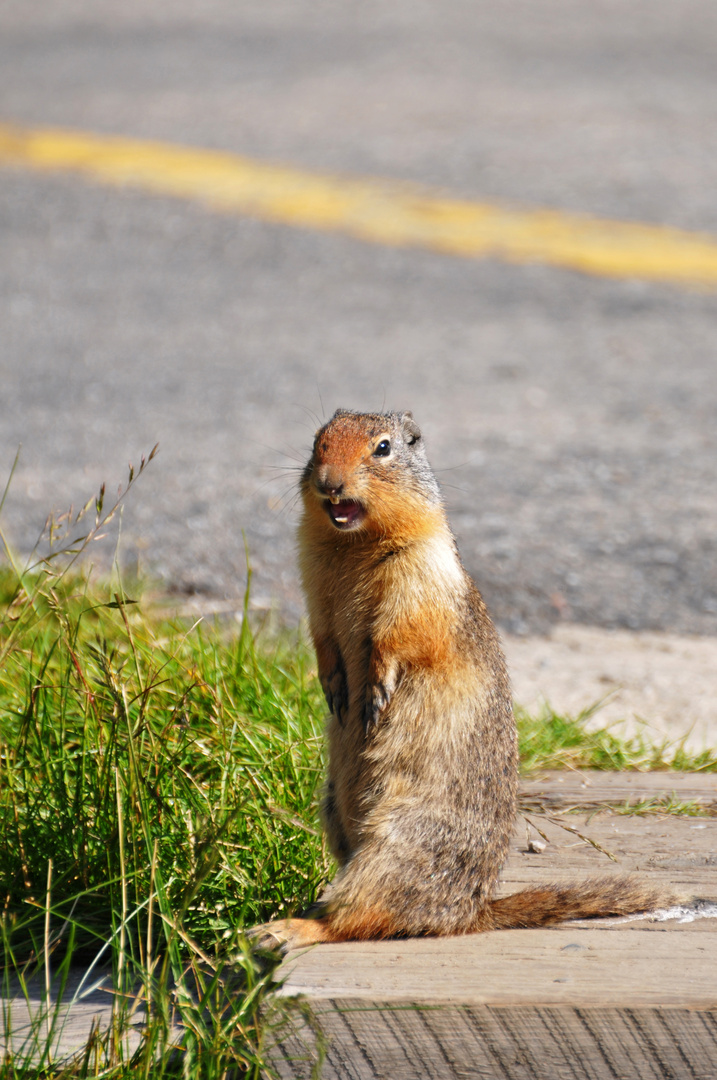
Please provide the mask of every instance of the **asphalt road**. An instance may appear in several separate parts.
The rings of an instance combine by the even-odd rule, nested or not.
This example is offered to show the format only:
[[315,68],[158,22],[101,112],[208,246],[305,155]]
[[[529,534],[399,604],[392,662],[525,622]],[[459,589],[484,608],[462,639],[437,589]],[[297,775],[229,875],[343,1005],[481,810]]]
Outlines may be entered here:
[[[48,510],[83,503],[106,479],[109,489],[125,478],[126,464],[160,441],[160,453],[131,494],[124,512],[120,553],[126,566],[140,561],[168,589],[231,605],[243,594],[245,531],[255,571],[254,602],[260,608],[275,603],[291,622],[301,610],[293,554],[295,469],[305,458],[317,421],[337,408],[410,408],[424,429],[465,560],[504,629],[542,631],[561,618],[599,625],[717,634],[717,297],[633,280],[604,280],[545,267],[462,260],[430,252],[366,245],[352,239],[211,212],[200,204],[88,184],[72,177],[0,171],[0,371],[2,378],[0,469],[9,470],[19,442],[23,449],[4,512],[5,529],[20,550],[29,550]],[[303,0],[130,2],[7,0],[0,11],[0,121],[63,126],[222,149],[312,169],[419,181],[455,194],[717,232],[717,9],[711,0],[545,1],[406,0],[336,4]]]

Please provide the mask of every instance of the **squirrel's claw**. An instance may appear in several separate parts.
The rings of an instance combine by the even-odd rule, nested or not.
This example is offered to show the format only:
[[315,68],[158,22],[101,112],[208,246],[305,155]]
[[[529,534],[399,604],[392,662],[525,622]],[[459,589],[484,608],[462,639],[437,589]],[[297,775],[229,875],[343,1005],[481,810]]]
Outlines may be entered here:
[[378,723],[388,708],[401,681],[403,670],[398,661],[394,657],[387,661],[378,650],[374,650],[369,671],[369,679],[366,690],[366,700],[363,719],[365,732]]
[[289,929],[292,920],[275,920],[268,923],[258,925],[246,931],[246,935],[254,950],[265,952],[277,952],[283,956],[290,947],[290,941],[291,935]]
[[385,683],[378,683],[371,685],[367,688],[367,696],[364,711],[364,730],[368,731],[371,727],[377,725],[382,715],[388,707],[398,680],[394,680],[392,685]]
[[319,918],[306,918],[300,917],[281,920],[275,920],[255,927],[246,932],[254,950],[277,953],[282,957],[292,949],[308,946],[329,939],[323,921]]
[[325,696],[329,710],[342,725],[348,710],[348,698],[346,680],[342,667],[338,667],[324,680],[323,687]]

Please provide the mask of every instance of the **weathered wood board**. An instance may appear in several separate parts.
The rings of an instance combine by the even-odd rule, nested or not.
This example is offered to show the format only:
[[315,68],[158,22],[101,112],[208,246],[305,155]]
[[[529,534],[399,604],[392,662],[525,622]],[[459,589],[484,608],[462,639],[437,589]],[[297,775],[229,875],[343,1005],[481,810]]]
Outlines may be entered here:
[[306,953],[284,964],[284,994],[302,993],[313,1000],[340,998],[402,1002],[448,1002],[512,1006],[546,1005],[619,1006],[683,1006],[695,1009],[717,1008],[717,936],[707,920],[685,925],[651,924],[654,929],[613,926],[611,932],[574,923],[565,927],[536,930],[501,931],[455,939],[413,939],[409,941],[348,943]]
[[[683,916],[664,921],[606,919],[575,922],[544,930],[508,931],[450,939],[428,939],[319,946],[285,960],[283,994],[304,994],[329,1047],[321,1076],[356,1080],[485,1077],[513,1080],[603,1080],[657,1078],[717,1080],[717,818],[658,815],[636,816],[604,811],[578,814],[521,814],[501,887],[502,894],[539,882],[632,872],[716,902],[701,909],[705,917]],[[668,774],[558,774],[523,784],[523,805],[557,808],[585,803],[594,808],[664,797],[713,806],[717,778]],[[282,1078],[308,1076],[307,1047],[312,1043],[306,1032],[284,1042],[274,1061]],[[539,853],[528,842],[540,839],[545,846]]]
[[573,807],[589,809],[607,806],[625,806],[647,800],[671,799],[684,803],[693,802],[706,808],[717,810],[717,774],[703,774],[660,771],[647,773],[637,772],[608,772],[596,770],[547,770],[522,780],[520,788],[521,805],[525,808],[548,811],[563,810]]
[[[0,1061],[10,1051],[20,1059],[39,1061],[58,1060],[79,1052],[86,1044],[94,1026],[105,1032],[112,1024],[113,1009],[120,1004],[114,992],[111,970],[95,970],[89,973],[79,969],[70,971],[58,1007],[59,989],[56,981],[51,983],[51,992],[48,1006],[44,980],[37,977],[27,980],[22,991],[16,980],[11,984],[9,997],[0,999]],[[132,1001],[123,1003],[132,1019],[125,1026],[124,1049],[128,1055],[138,1046],[146,1014],[142,1003],[133,1012]]]
[[[418,939],[320,946],[289,957],[283,965],[284,994],[303,993],[312,998],[356,998],[512,1005],[555,1005],[565,1002],[588,1005],[682,1005],[693,1008],[717,1007],[717,819],[652,815],[641,817],[602,812],[591,815],[575,814],[546,817],[531,814],[515,838],[499,892],[505,894],[531,884],[633,872],[715,902],[694,913],[682,912],[663,922],[648,918],[581,920],[541,930],[513,930],[443,939]],[[528,850],[526,832],[537,838],[536,825],[549,841],[541,853]]]
[[[717,1012],[682,1009],[462,1006],[424,1006],[398,1007],[394,1004],[335,1000],[315,1006],[314,1014],[328,1042],[321,1080],[508,1080],[714,1080],[717,1075]],[[297,1080],[310,1075],[311,1039],[298,1036],[284,1043],[274,1057],[275,1068],[282,1080]]]

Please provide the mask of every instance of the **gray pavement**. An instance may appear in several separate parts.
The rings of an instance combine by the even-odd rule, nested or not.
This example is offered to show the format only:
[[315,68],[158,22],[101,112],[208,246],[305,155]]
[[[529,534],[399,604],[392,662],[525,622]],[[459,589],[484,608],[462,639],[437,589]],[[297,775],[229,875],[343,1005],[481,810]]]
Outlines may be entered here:
[[[160,454],[131,495],[123,518],[122,560],[146,566],[167,589],[231,605],[243,591],[245,530],[256,572],[254,598],[259,608],[276,602],[291,622],[301,609],[293,560],[293,487],[317,421],[337,408],[411,408],[424,429],[465,558],[504,629],[543,631],[560,618],[607,626],[717,634],[716,297],[632,281],[605,281],[538,266],[518,267],[366,245],[344,238],[211,213],[200,205],[84,184],[76,179],[3,170],[0,174],[0,371],[3,387],[0,468],[9,468],[19,442],[24,448],[5,512],[5,529],[27,551],[49,508],[84,502],[106,479],[110,488],[124,478],[126,463],[160,442]],[[215,147],[310,168],[413,179],[478,199],[504,199],[717,232],[717,10],[709,0],[623,4],[582,0],[357,4],[225,0],[111,4],[77,0],[6,3],[0,13],[0,121],[67,126]]]

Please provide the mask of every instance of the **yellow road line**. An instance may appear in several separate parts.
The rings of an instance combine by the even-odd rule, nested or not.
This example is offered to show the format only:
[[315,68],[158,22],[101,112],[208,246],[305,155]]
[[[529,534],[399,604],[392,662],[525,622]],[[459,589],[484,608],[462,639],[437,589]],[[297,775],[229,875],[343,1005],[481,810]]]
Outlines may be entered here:
[[301,227],[342,232],[366,241],[393,246],[413,246],[470,258],[492,257],[516,263],[538,262],[608,277],[632,277],[701,287],[717,286],[717,237],[665,227],[601,219],[542,209],[524,210],[443,197],[439,193],[398,182],[334,177],[259,162],[233,154],[74,131],[43,129],[30,130],[0,125],[0,164],[51,172],[67,171],[104,184],[133,187],[160,194],[200,200],[215,209]]

